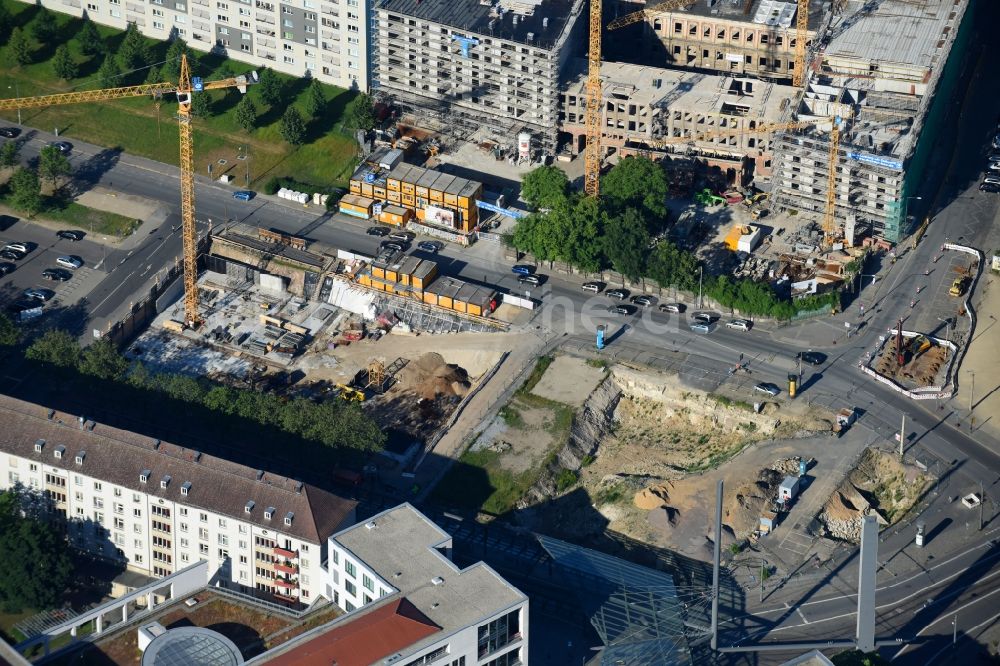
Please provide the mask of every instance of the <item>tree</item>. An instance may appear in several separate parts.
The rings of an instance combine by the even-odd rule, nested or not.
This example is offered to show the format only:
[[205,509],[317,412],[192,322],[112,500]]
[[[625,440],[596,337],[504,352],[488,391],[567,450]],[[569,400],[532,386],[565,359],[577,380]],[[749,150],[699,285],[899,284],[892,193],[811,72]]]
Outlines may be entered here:
[[282,99],[282,85],[276,74],[268,68],[264,68],[260,71],[258,83],[254,87],[259,93],[261,100],[269,106],[274,106],[280,103]]
[[80,359],[80,349],[76,339],[66,331],[59,329],[50,329],[32,343],[24,353],[27,359],[41,362],[64,368],[74,368],[78,366]]
[[304,122],[298,111],[294,107],[288,106],[280,121],[279,132],[284,140],[294,146],[300,145],[304,142],[306,134],[306,130]]
[[42,202],[39,179],[35,171],[20,167],[12,176],[8,183],[11,193],[9,200],[12,207],[25,213],[30,217],[37,213],[41,208]]
[[573,206],[570,227],[568,231],[567,242],[569,250],[567,260],[576,267],[587,272],[595,272],[601,269],[604,259],[603,235],[606,227],[606,215],[601,211],[599,203],[596,199],[589,197],[577,197]]
[[61,79],[68,81],[74,78],[78,75],[78,66],[70,54],[67,46],[64,44],[57,47],[52,60],[52,65],[54,73]]
[[344,120],[344,125],[351,129],[362,129],[366,131],[371,130],[374,126],[376,121],[373,102],[371,97],[364,93],[360,93],[353,98],[347,105],[345,109]]
[[80,356],[78,368],[81,373],[107,380],[120,380],[128,369],[128,362],[118,351],[113,343],[107,338],[101,338],[84,350]]
[[129,22],[126,30],[125,35],[119,48],[118,55],[120,64],[127,73],[141,68],[147,65],[149,60],[149,50],[145,39],[139,31],[135,23]]
[[662,287],[675,286],[682,289],[689,289],[695,286],[698,260],[692,253],[682,250],[668,240],[661,240],[650,254],[647,264],[647,276],[653,279]]
[[8,53],[14,64],[20,66],[31,64],[32,58],[31,50],[26,36],[20,27],[15,27],[12,32],[8,44]]
[[49,145],[42,148],[39,154],[38,173],[41,179],[49,182],[54,186],[60,177],[66,176],[71,173],[71,166],[68,160],[62,152],[55,146]]
[[601,198],[612,215],[619,215],[628,207],[634,207],[647,222],[647,229],[652,233],[659,232],[666,220],[667,213],[666,202],[668,188],[664,170],[660,165],[646,158],[640,157],[626,157],[615,165],[612,169],[601,181]]
[[79,44],[81,53],[87,56],[93,56],[98,55],[104,51],[104,44],[94,23],[89,18],[85,18],[76,37]]
[[12,26],[12,16],[6,4],[0,4],[0,41],[2,41],[7,35]]
[[14,142],[5,142],[0,148],[0,168],[11,168],[17,165],[18,161],[18,145]]
[[185,41],[178,37],[173,40],[167,50],[161,72],[165,80],[171,81],[175,81],[179,78],[181,57],[186,54],[190,60],[191,56],[190,50]]
[[559,203],[565,200],[569,189],[569,182],[565,173],[556,166],[540,166],[525,175],[522,181],[522,198],[537,208],[553,208]]
[[26,609],[38,610],[52,608],[58,605],[72,578],[73,566],[65,540],[58,527],[49,520],[44,508],[52,503],[39,493],[18,485],[0,494],[0,561],[5,563],[0,569],[0,604],[6,613],[20,612]]
[[150,84],[161,83],[164,79],[160,69],[156,65],[149,67],[147,75],[144,83]]
[[203,118],[208,118],[211,114],[211,100],[208,93],[203,91],[199,93],[193,93],[191,101],[190,109],[193,116]]
[[642,217],[638,210],[629,207],[619,216],[610,220],[607,226],[605,237],[605,252],[614,269],[630,280],[637,281],[642,277],[645,267],[645,256],[648,251],[649,243],[649,235]]
[[101,88],[111,88],[120,86],[121,70],[116,56],[112,54],[108,54],[97,73]]
[[307,92],[305,103],[305,111],[311,117],[316,117],[320,115],[324,109],[327,103],[326,97],[322,89],[322,85],[317,79],[313,79]]
[[0,346],[12,346],[17,344],[20,340],[20,331],[11,319],[6,313],[0,313]]
[[249,133],[256,127],[257,121],[257,110],[250,96],[244,95],[234,110],[237,123],[243,128],[245,132]]
[[33,36],[40,42],[45,43],[55,39],[58,32],[58,27],[55,14],[44,7],[42,7],[39,14],[34,23],[32,31]]

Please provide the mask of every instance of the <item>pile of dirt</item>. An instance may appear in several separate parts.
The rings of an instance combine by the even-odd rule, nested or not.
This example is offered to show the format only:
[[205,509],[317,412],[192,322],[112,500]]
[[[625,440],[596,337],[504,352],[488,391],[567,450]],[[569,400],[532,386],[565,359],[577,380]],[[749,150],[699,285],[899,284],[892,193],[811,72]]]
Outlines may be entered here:
[[464,369],[454,364],[448,364],[440,354],[433,352],[424,354],[412,361],[401,371],[399,379],[401,384],[426,400],[433,400],[437,398],[456,396],[461,398],[468,392],[471,387],[468,374]]
[[663,508],[670,508],[666,505],[669,501],[669,490],[667,485],[661,484],[657,484],[641,490],[634,495],[633,502],[637,508],[648,511]]
[[[739,485],[724,506],[724,521],[733,531],[738,538],[744,538],[748,536],[758,527],[761,514],[765,511],[776,496],[777,490],[786,473],[769,467],[759,470],[755,481],[745,482]],[[778,461],[777,466],[783,461]]]

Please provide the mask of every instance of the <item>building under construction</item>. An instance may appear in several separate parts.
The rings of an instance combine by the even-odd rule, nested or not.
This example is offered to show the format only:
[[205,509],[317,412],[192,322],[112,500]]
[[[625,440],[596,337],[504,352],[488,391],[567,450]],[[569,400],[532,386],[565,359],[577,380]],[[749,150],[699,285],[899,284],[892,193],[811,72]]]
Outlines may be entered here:
[[[945,109],[950,103],[969,36],[967,0],[886,0],[864,3],[852,0],[834,18],[818,49],[812,56],[805,91],[799,103],[790,109],[790,121],[818,120],[815,130],[785,133],[778,138],[772,186],[776,203],[785,208],[822,214],[828,206],[830,165],[836,172],[833,199],[836,221],[848,237],[865,230],[896,243],[912,230],[912,217],[906,208],[923,177],[939,136]],[[837,154],[831,158],[830,128],[835,118],[839,118],[840,133]]]
[[413,114],[421,126],[443,130],[463,139],[477,133],[509,145],[521,131],[532,134],[537,146],[554,153],[558,128],[559,78],[574,49],[574,30],[582,29],[587,20],[579,21],[585,0],[450,0],[446,2],[413,0],[377,0],[373,6],[371,64],[373,91]]

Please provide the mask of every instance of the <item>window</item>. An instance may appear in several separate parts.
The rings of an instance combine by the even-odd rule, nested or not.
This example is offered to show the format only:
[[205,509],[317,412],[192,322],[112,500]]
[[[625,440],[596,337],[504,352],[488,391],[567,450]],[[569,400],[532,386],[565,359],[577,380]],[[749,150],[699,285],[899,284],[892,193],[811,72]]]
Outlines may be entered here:
[[188,548],[189,546],[189,540],[186,538],[181,538],[180,541],[180,547],[183,548]]
[[10,484],[13,485],[18,483],[19,481],[19,475],[15,472],[10,471],[8,475]]
[[97,5],[88,2],[87,6],[87,10],[93,12],[99,11]]
[[507,646],[514,641],[521,638],[520,627],[520,612],[515,610],[497,619],[478,627],[478,655],[480,659]]
[[[186,16],[179,15],[175,15],[174,19],[175,23],[180,24],[186,24]],[[182,494],[186,495],[187,494],[184,488],[182,488]],[[182,34],[183,34],[183,31],[178,31]]]
[[151,506],[151,513],[158,516],[169,518],[171,514],[170,513],[170,509],[164,507],[158,506]]
[[133,502],[137,503],[142,501],[141,495],[138,493],[133,493]]
[[199,544],[199,553],[206,556],[208,555],[209,549],[208,545],[204,543],[200,543],[202,544]]
[[207,523],[208,519],[208,515],[204,513],[200,513],[200,517],[199,518],[200,522],[205,523]]
[[293,64],[295,63],[295,59],[293,57],[289,56],[285,55],[287,56],[283,56],[283,59],[284,63],[289,64]]
[[217,538],[218,538],[218,544],[222,546],[228,546],[229,544],[228,536],[223,534],[219,534]]
[[188,531],[188,524],[185,522],[181,522],[179,525],[180,532],[185,533],[189,532]]
[[345,559],[345,573],[352,578],[356,578],[356,567],[354,563]]
[[335,564],[339,564],[339,551],[335,550],[331,550],[331,559],[334,565]]
[[116,497],[120,497],[122,496],[122,492],[121,488],[116,487],[115,489],[114,487],[114,496]]
[[354,583],[350,581],[345,581],[345,588],[346,592],[352,596],[356,596],[356,587]]
[[[163,17],[164,15],[163,11],[159,9],[152,9],[152,15],[158,17]],[[154,22],[154,26],[155,26],[157,22]],[[160,25],[162,26],[162,22]]]
[[84,515],[84,509],[81,507],[76,507],[75,512],[76,515],[82,518]]
[[103,525],[104,521],[104,513],[99,511],[94,511],[94,521],[99,525]]
[[204,540],[208,540],[209,536],[208,530],[204,528],[199,528],[199,539]]
[[143,541],[140,539],[135,539],[134,542],[134,547],[137,549],[142,549],[143,547]]
[[[241,50],[246,52],[250,52],[251,50],[250,45],[245,43],[241,43]],[[249,39],[249,35],[244,35],[244,39]]]
[[94,490],[97,491],[101,491],[103,487],[101,482],[97,482],[95,481],[93,485],[94,485]]
[[120,515],[124,513],[124,508],[123,504],[119,503],[114,503],[113,506],[113,510],[115,514],[119,514]]
[[180,507],[178,510],[179,515],[185,518],[188,514],[188,509],[184,507]]
[[370,591],[374,591],[374,586],[373,581],[366,573],[362,577],[363,587]]
[[227,527],[227,521],[221,518],[218,520],[218,524],[219,528],[224,529]]
[[134,533],[141,534],[144,532],[142,524],[137,523],[133,525],[133,529]]
[[246,555],[241,555],[240,554],[239,559],[240,564],[248,564],[248,559]]
[[79,476],[75,476],[74,479],[74,484],[78,486],[82,486],[83,484],[83,478]]
[[134,517],[139,518],[143,517],[142,516],[142,510],[139,508],[135,508],[134,507],[133,512]]
[[134,558],[134,562],[138,564],[142,564],[144,559],[142,554],[135,554],[133,560]]

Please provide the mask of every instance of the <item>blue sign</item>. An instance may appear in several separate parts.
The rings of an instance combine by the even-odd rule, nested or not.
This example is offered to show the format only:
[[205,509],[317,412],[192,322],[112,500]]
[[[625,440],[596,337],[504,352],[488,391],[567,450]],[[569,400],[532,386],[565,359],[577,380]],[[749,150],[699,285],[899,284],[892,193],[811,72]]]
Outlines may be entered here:
[[452,39],[458,42],[462,51],[462,55],[465,59],[469,57],[469,50],[471,46],[479,45],[478,39],[474,38],[456,35],[452,35]]
[[479,200],[475,204],[481,209],[497,213],[515,219],[520,219],[526,216],[527,214],[521,211],[501,207]]
[[864,163],[891,169],[898,171],[902,171],[903,167],[902,161],[888,158],[856,152],[847,152],[848,158]]
[[370,184],[375,182],[375,175],[371,173],[369,173],[365,175],[365,182]]
[[202,92],[204,89],[203,81],[202,77],[192,77],[192,87],[195,92]]

